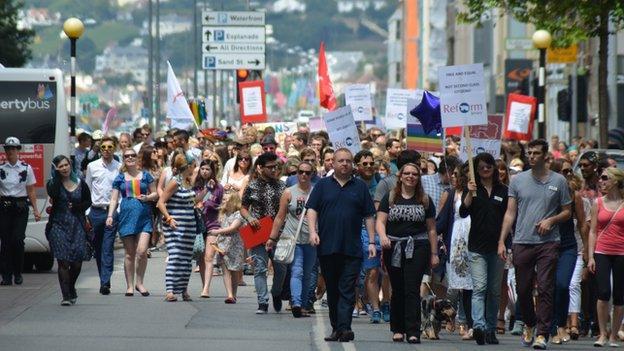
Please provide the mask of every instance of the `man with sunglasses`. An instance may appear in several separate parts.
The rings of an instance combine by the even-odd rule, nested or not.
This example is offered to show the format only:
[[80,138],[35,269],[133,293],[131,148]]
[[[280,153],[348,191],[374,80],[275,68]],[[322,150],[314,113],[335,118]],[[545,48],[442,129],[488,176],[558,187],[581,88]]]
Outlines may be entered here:
[[110,294],[110,280],[113,272],[114,254],[114,243],[116,232],[117,218],[117,212],[113,216],[113,225],[109,227],[106,224],[112,191],[112,185],[115,178],[119,174],[120,162],[113,158],[116,146],[115,140],[107,136],[102,138],[100,147],[101,157],[97,160],[92,162],[88,165],[86,170],[85,181],[91,192],[92,205],[89,211],[89,218],[93,228],[95,238],[94,253],[100,278],[100,294],[105,295]]
[[[250,181],[243,194],[242,200],[241,217],[254,228],[259,228],[259,219],[269,216],[274,219],[278,212],[281,196],[285,189],[285,184],[279,180],[281,168],[278,162],[278,156],[274,153],[266,152],[258,156],[255,165],[256,176]],[[254,283],[257,294],[258,304],[257,314],[267,314],[269,295],[267,285],[267,271],[269,256],[264,243],[251,249],[251,254],[254,261]],[[281,311],[282,305],[281,297],[282,289],[286,274],[286,265],[273,262],[274,273],[271,294],[273,298],[273,305],[276,312]]]
[[[505,261],[507,257],[506,239],[516,221],[512,248],[519,305],[523,321],[525,325],[521,341],[524,346],[531,346],[535,349],[546,349],[550,331],[550,326],[553,313],[553,300],[555,288],[555,272],[559,253],[560,239],[559,225],[571,217],[571,197],[566,179],[561,175],[551,171],[546,166],[546,159],[548,151],[548,144],[544,139],[532,140],[528,145],[528,159],[531,169],[515,176],[510,183],[507,209],[505,214],[498,244],[498,255]],[[536,277],[538,294],[537,301],[539,308],[535,311],[533,299],[533,283]]]
[[19,151],[22,145],[17,137],[8,137],[5,142],[4,147],[6,155],[6,161],[0,164],[0,271],[2,278],[0,285],[12,285],[14,279],[15,284],[19,285],[23,283],[22,273],[24,256],[24,241],[29,212],[28,208],[29,202],[33,209],[35,220],[39,222],[41,218],[37,208],[35,188],[36,179],[32,167],[19,159]]
[[[390,293],[390,286],[387,275],[384,275],[381,269],[381,262],[380,255],[370,258],[364,257],[361,270],[359,287],[363,287],[364,291],[359,291],[362,296],[366,295],[368,303],[371,309],[370,316],[371,323],[376,324],[380,323],[382,318],[388,323],[390,319],[390,307],[389,303]],[[360,179],[367,185],[372,199],[375,194],[377,186],[382,178],[376,171],[373,153],[368,150],[360,150],[354,157],[354,161],[356,165],[356,178]],[[382,251],[378,236],[373,243],[369,243],[369,234],[363,221],[361,230],[362,252],[367,254],[369,244],[374,244],[378,253]],[[384,285],[383,304],[380,309],[379,290],[380,292],[379,277],[380,273],[383,275]]]
[[273,135],[271,134],[267,134],[262,140],[260,144],[261,144],[263,151],[264,152],[275,153],[276,147],[277,147],[277,143]]

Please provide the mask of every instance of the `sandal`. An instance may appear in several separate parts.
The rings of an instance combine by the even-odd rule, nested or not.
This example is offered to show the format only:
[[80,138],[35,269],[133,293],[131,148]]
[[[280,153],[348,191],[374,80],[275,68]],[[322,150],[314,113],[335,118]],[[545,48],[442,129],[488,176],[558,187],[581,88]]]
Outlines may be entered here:
[[177,300],[177,298],[173,293],[169,292],[165,297],[165,301],[170,302],[176,302]]
[[505,334],[505,320],[503,319],[497,319],[498,322],[496,328],[496,334],[503,335]]
[[395,333],[392,338],[392,341],[395,342],[404,342],[405,336],[404,334],[399,333]]
[[226,303],[224,304],[236,304],[237,300],[235,299],[237,298],[229,297],[227,298],[226,298],[224,302]]
[[182,296],[183,301],[189,302],[193,301],[191,297],[188,293],[183,293]]

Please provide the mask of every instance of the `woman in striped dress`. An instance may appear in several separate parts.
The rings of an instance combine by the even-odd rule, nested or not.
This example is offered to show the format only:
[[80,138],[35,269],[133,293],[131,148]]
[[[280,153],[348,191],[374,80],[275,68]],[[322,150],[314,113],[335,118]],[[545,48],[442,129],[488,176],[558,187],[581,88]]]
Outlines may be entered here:
[[196,223],[194,214],[195,194],[190,181],[194,168],[194,160],[188,160],[184,154],[177,154],[171,163],[175,175],[167,185],[157,205],[163,216],[165,224],[164,229],[166,247],[169,255],[165,274],[166,288],[166,295],[165,300],[171,302],[177,301],[176,294],[181,294],[184,301],[191,301],[187,288],[192,268],[192,258],[193,246],[196,235]]

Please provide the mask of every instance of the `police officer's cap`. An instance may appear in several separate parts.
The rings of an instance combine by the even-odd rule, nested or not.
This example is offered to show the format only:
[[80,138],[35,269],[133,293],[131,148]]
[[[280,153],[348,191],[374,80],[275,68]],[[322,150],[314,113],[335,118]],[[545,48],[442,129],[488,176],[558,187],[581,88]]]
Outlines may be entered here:
[[19,139],[15,137],[8,137],[5,141],[4,145],[5,151],[7,147],[13,147],[19,149],[17,150],[21,149],[21,144]]

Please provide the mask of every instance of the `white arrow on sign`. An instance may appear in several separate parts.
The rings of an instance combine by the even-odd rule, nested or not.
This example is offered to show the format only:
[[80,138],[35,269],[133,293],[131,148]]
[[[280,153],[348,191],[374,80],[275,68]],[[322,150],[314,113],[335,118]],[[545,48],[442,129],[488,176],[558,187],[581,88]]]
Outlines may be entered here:
[[202,45],[203,53],[206,54],[233,53],[233,54],[240,53],[256,53],[265,54],[265,44],[251,44],[245,43],[241,44],[235,43],[205,43]]
[[224,12],[206,11],[202,11],[202,25],[230,26],[233,25],[261,26],[265,25],[265,12],[243,11]]
[[202,39],[203,43],[265,43],[265,37],[266,35],[264,26],[259,27],[203,27],[203,32]]
[[265,70],[265,54],[203,54],[202,59],[202,63],[203,69],[210,70],[223,70],[244,69]]

